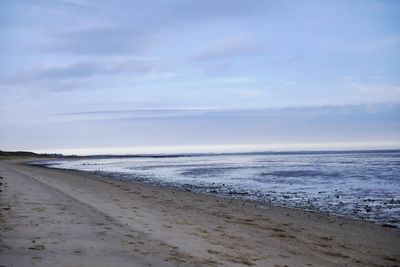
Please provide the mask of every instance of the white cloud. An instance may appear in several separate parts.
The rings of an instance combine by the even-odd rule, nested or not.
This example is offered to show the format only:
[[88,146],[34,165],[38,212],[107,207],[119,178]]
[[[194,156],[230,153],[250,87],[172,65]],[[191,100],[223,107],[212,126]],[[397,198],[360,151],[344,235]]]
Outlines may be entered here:
[[337,80],[348,81],[356,80],[360,78],[360,76],[358,75],[351,74],[349,75],[344,75],[338,78]]
[[245,33],[238,33],[223,37],[217,40],[210,44],[204,49],[198,53],[193,57],[196,60],[206,60],[204,61],[213,60],[217,60],[236,57],[240,56],[244,56],[253,55],[264,51],[264,47],[253,35]]
[[349,91],[352,96],[357,100],[370,103],[389,102],[395,103],[400,102],[400,86],[395,85],[379,84],[370,84],[352,83],[349,87]]
[[366,44],[363,48],[364,51],[372,51],[386,49],[387,47],[394,46],[399,46],[400,44],[400,37],[398,36],[392,36],[384,39]]

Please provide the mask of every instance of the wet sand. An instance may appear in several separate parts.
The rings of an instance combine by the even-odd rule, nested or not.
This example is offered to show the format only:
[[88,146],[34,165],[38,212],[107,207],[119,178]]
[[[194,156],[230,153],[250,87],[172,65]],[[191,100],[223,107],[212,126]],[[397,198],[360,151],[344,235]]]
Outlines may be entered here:
[[221,198],[166,188],[135,183],[119,182],[104,177],[73,171],[64,171],[23,165],[23,161],[1,160],[0,165],[1,212],[0,223],[0,265],[6,266],[175,266],[400,266],[400,229],[385,227],[372,223],[352,220],[315,213],[261,205],[251,202]]

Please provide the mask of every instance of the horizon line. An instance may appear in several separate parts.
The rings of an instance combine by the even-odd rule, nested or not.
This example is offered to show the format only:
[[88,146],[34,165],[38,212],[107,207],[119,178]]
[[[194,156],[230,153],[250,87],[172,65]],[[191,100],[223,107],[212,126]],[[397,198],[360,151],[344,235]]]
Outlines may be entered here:
[[41,154],[57,154],[83,156],[114,155],[114,156],[139,155],[172,154],[203,154],[248,153],[264,153],[297,152],[321,152],[350,151],[395,150],[400,150],[400,141],[393,141],[389,142],[340,142],[318,143],[303,143],[281,144],[258,144],[236,145],[196,145],[158,146],[136,146],[112,147],[78,148],[60,148],[38,149],[31,149],[31,151]]

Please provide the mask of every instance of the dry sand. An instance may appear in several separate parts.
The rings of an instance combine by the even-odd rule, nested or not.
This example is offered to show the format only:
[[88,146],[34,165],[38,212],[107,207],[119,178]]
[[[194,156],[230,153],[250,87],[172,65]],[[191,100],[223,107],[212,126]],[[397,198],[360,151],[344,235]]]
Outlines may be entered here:
[[108,178],[71,171],[55,170],[23,165],[21,161],[2,161],[0,165],[1,187],[0,266],[8,266],[155,266],[400,266],[400,230],[370,223],[346,219],[314,213],[262,205],[247,201],[233,200],[161,187],[114,181]]

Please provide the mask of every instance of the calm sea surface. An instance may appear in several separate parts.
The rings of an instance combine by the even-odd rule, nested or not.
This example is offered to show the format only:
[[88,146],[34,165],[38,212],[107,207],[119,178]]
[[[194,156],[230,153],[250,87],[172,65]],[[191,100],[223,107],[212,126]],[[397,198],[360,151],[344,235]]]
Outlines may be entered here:
[[177,187],[187,190],[224,196],[254,200],[275,205],[323,212],[343,216],[374,221],[376,222],[400,226],[400,151],[371,151],[367,152],[271,153],[216,155],[200,155],[149,157],[125,157],[121,158],[109,157],[93,159],[59,160],[45,163],[48,167],[55,168],[80,170],[100,173],[114,179],[133,181]]

